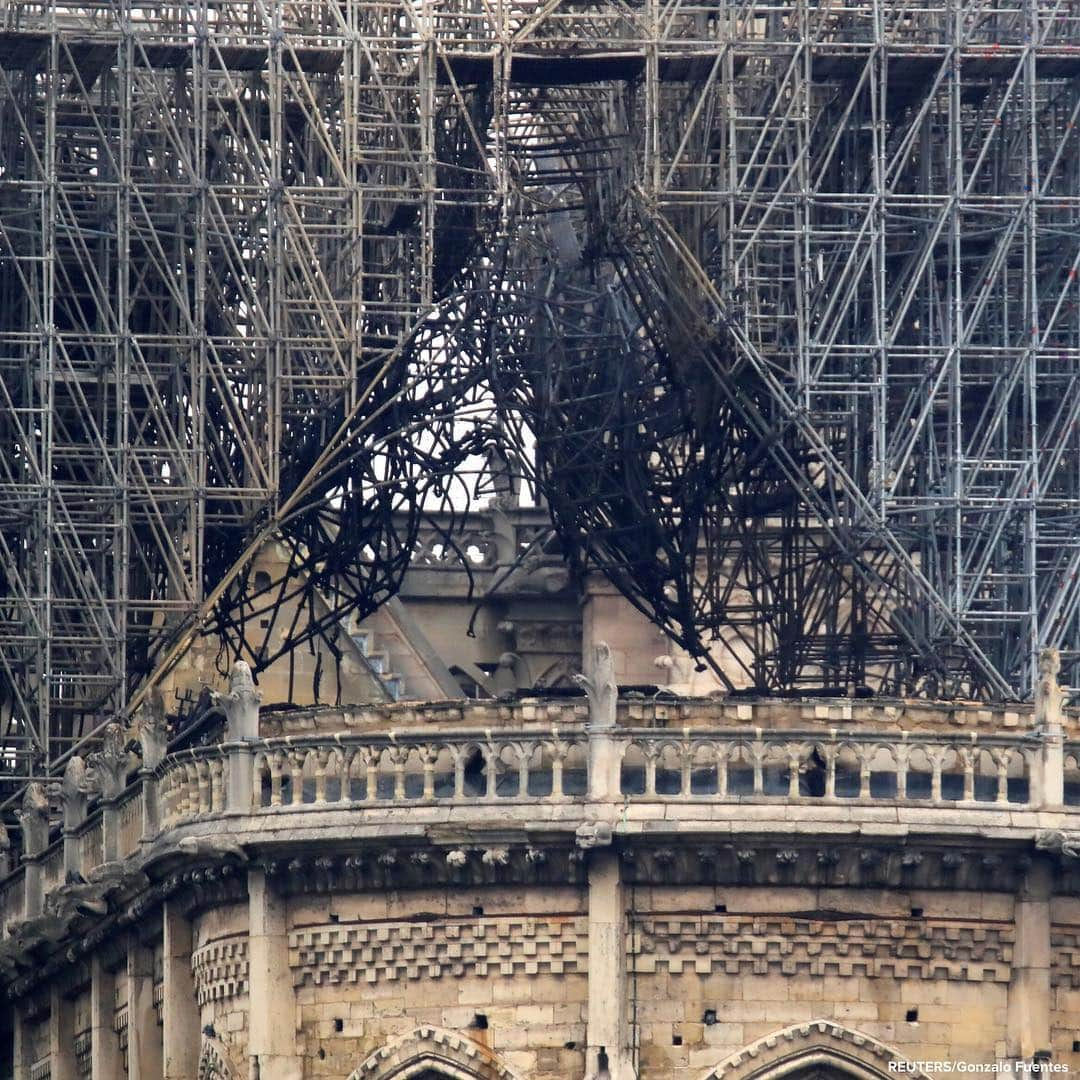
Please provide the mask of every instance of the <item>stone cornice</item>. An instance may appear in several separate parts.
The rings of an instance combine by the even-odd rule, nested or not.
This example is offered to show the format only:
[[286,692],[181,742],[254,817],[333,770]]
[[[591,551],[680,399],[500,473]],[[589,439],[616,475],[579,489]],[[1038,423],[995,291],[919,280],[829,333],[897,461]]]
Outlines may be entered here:
[[[283,814],[275,819],[283,828],[250,830],[251,819],[237,818],[216,823],[212,838],[204,825],[180,827],[156,844],[141,870],[132,864],[127,876],[116,873],[104,913],[71,909],[66,922],[55,915],[21,924],[0,950],[9,997],[21,997],[114,938],[150,924],[161,901],[174,897],[187,914],[246,898],[246,864],[262,866],[282,895],[504,885],[584,887],[589,852],[575,843],[571,823],[516,834],[504,824],[460,823],[453,834],[418,835],[406,840],[374,835],[365,842],[342,822],[331,824],[328,813],[315,814],[306,836],[298,837]],[[771,836],[749,828],[737,836],[714,837],[710,844],[678,832],[635,834],[616,829],[612,838],[629,885],[730,885],[889,888],[1011,891],[1018,888],[1033,858],[1057,858],[1037,851],[1029,838],[976,839],[963,845],[944,843],[931,834],[853,843],[824,842],[819,834]],[[1059,865],[1059,888],[1065,892],[1080,889],[1080,870],[1066,860]]]

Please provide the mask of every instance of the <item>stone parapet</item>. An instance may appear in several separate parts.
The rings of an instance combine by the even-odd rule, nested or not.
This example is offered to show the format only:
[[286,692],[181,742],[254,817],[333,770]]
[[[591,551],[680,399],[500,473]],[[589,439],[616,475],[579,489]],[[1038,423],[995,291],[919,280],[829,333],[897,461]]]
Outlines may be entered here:
[[[285,828],[289,813],[346,812],[354,836],[374,828],[383,839],[406,838],[457,818],[476,828],[481,822],[518,828],[532,820],[545,820],[568,832],[591,830],[585,846],[610,843],[613,824],[631,836],[646,819],[671,831],[728,831],[755,818],[751,807],[812,807],[819,824],[887,820],[924,830],[1017,829],[1017,840],[1044,834],[1042,844],[1069,854],[1079,849],[1071,831],[1072,807],[1080,804],[1080,745],[1019,728],[993,731],[953,724],[954,709],[940,710],[937,730],[883,726],[886,706],[855,703],[722,703],[619,700],[616,727],[590,727],[583,703],[574,698],[534,704],[527,699],[514,703],[480,703],[430,710],[388,709],[397,718],[424,718],[424,724],[365,732],[349,729],[223,743],[174,753],[67,824],[61,839],[42,848],[46,835],[38,828],[35,849],[0,884],[0,918],[8,929],[28,914],[74,910],[89,900],[100,865],[138,862],[167,847],[172,831],[204,822],[229,821],[228,836],[266,839]],[[738,725],[733,719],[776,720],[781,712],[803,722],[786,727]],[[27,868],[43,898],[27,907]],[[465,726],[486,710],[492,726]],[[71,885],[72,865],[88,885]],[[805,724],[807,708],[816,714],[819,723]],[[327,709],[321,727],[341,711]],[[442,806],[453,816],[428,813]]]

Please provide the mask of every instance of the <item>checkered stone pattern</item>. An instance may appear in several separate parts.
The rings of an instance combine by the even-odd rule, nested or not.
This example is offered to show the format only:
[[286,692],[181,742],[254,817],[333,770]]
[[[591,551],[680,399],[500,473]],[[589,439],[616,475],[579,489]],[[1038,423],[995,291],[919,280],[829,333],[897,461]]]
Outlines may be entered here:
[[1051,935],[1051,986],[1075,989],[1080,988],[1080,927],[1053,927]]
[[640,974],[663,972],[679,974],[854,976],[905,979],[933,979],[1009,983],[1015,934],[1012,925],[949,921],[880,919],[819,920],[784,917],[671,917],[646,918],[639,920],[628,944],[630,968]]
[[195,951],[192,956],[192,968],[199,1006],[209,1002],[220,1001],[248,993],[248,957],[246,936],[236,935],[211,942]]
[[584,917],[547,918],[495,917],[458,921],[394,922],[330,925],[293,930],[290,934],[290,961],[295,986],[364,982],[370,984],[388,980],[413,980],[467,976],[501,976],[584,973],[587,969],[587,921]]

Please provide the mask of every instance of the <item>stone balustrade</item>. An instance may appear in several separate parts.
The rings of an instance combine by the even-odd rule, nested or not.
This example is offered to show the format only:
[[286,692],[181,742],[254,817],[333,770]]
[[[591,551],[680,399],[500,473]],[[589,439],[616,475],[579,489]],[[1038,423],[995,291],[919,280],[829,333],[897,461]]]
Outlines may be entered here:
[[[805,722],[800,727],[734,725],[732,709],[775,722],[777,716],[749,706],[711,703],[714,714],[695,725],[674,725],[689,714],[689,704],[620,699],[614,723],[588,723],[579,698],[552,703],[562,723],[554,723],[531,702],[483,704],[488,718],[511,709],[517,723],[488,728],[463,727],[466,705],[440,730],[434,715],[412,730],[310,733],[267,738],[247,736],[154,758],[90,805],[80,802],[77,769],[69,777],[70,815],[59,838],[43,840],[37,817],[26,817],[36,846],[0,884],[0,918],[4,927],[47,910],[50,892],[78,878],[93,881],[96,867],[145,852],[182,827],[210,819],[246,819],[254,829],[274,829],[276,817],[299,811],[352,809],[384,831],[409,818],[386,816],[396,808],[445,805],[477,811],[469,819],[484,820],[485,807],[522,804],[569,825],[616,818],[651,804],[705,804],[710,820],[735,822],[739,812],[724,805],[814,803],[852,807],[909,806],[951,813],[998,809],[1056,812],[1063,828],[1071,807],[1080,806],[1080,743],[1019,723],[1014,730],[991,732],[982,724],[942,723],[935,733],[925,724],[885,727],[880,703],[871,710],[876,723],[860,724],[867,707],[846,702],[811,703],[788,714]],[[240,682],[223,701],[251,728],[252,688]],[[680,811],[667,809],[663,816],[677,830]],[[43,814],[39,799],[24,814]],[[805,724],[807,707],[817,723]]]
[[223,812],[226,808],[228,772],[225,747],[217,745],[186,751],[168,758],[156,771],[162,827],[168,827],[209,815]]
[[259,809],[311,803],[339,802],[360,805],[380,802],[415,803],[489,801],[502,799],[558,801],[587,795],[587,747],[584,732],[564,735],[556,729],[543,734],[505,733],[463,733],[451,736],[405,735],[389,739],[342,738],[329,745],[325,740],[269,740],[254,749],[254,808]]
[[958,737],[905,733],[889,738],[880,733],[748,731],[694,731],[675,736],[653,732],[620,734],[620,794],[631,799],[838,799],[858,802],[917,801],[934,805],[965,803],[1041,804],[1031,784],[1040,767],[1038,752],[1029,740],[1006,736],[971,735]]
[[[688,730],[680,733],[620,729],[607,734],[618,769],[618,787],[607,797],[589,782],[590,742],[597,739],[583,728],[529,732],[400,733],[392,737],[337,736],[258,740],[239,748],[250,776],[251,813],[330,804],[350,807],[503,802],[562,802],[600,797],[615,802],[666,801],[831,800],[855,804],[906,803],[950,808],[960,804],[1005,804],[1033,808],[1049,807],[1040,783],[1046,768],[1043,746],[1027,736],[949,735],[837,731]],[[166,760],[158,772],[165,827],[228,811],[228,755],[238,749],[229,745],[195,750]],[[1066,784],[1063,806],[1080,805],[1080,784]],[[1070,744],[1070,765],[1075,772],[1080,750]]]

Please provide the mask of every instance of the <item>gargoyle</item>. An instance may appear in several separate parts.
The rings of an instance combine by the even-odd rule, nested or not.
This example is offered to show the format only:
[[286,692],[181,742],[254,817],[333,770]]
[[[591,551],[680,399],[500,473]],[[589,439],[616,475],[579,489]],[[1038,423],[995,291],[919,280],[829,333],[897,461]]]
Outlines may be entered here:
[[80,915],[95,915],[99,916],[107,914],[109,907],[104,895],[109,888],[107,884],[100,883],[94,884],[66,884],[51,890],[45,901],[46,913],[68,923]]
[[104,888],[107,891],[119,891],[132,892],[141,890],[149,885],[149,879],[142,868],[144,860],[128,860],[103,863],[93,868],[88,875],[88,884]]
[[232,856],[243,862],[248,862],[248,856],[242,845],[231,837],[218,835],[219,836],[199,837],[188,836],[181,839],[175,844],[175,850],[189,856],[211,856],[215,857]]
[[1070,859],[1080,858],[1080,834],[1071,834],[1058,830],[1045,830],[1036,835],[1035,842],[1036,849],[1051,852]]

